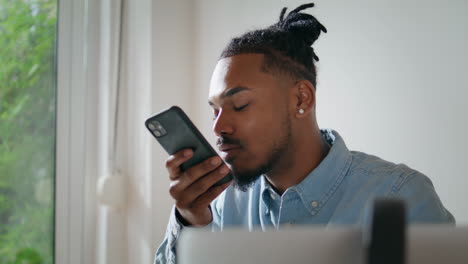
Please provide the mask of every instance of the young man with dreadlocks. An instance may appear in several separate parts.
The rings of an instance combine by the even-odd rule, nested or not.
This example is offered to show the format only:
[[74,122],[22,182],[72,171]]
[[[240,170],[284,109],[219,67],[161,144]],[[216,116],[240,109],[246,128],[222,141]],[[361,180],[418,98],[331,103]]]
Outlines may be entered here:
[[[192,156],[192,150],[183,150],[169,157],[166,164],[171,179],[170,194],[175,200],[165,239],[156,254],[156,263],[175,262],[175,244],[183,226],[203,227],[209,225],[214,231],[233,226],[262,229],[273,226],[280,229],[283,224],[296,224],[347,225],[365,226],[368,222],[369,206],[375,197],[396,197],[404,199],[407,204],[407,218],[409,222],[454,223],[454,218],[444,207],[438,197],[430,180],[424,175],[402,164],[395,164],[361,152],[349,151],[339,134],[332,130],[320,130],[316,120],[316,72],[314,61],[319,59],[311,46],[326,29],[313,15],[300,12],[314,4],[305,4],[286,14],[286,7],[281,12],[279,22],[267,28],[249,32],[231,41],[222,53],[213,73],[210,85],[209,102],[214,114],[214,131],[218,138],[217,144],[226,166],[219,157],[213,157],[183,172],[178,167]],[[212,186],[230,171],[234,175],[234,182],[215,187]]]

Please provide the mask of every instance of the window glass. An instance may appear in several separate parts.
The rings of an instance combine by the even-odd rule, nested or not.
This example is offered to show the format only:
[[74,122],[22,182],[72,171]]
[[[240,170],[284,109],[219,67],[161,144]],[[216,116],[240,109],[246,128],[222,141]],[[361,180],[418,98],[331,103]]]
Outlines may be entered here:
[[56,96],[56,37],[57,5],[56,1],[46,0],[0,0],[0,263],[53,263],[54,215],[55,142]]

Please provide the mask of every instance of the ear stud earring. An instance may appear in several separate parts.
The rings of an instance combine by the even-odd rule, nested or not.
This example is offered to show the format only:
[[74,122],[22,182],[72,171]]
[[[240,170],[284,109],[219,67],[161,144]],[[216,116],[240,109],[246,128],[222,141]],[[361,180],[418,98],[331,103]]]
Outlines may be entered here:
[[299,111],[299,114],[304,114],[304,110],[303,109],[299,109],[298,113]]

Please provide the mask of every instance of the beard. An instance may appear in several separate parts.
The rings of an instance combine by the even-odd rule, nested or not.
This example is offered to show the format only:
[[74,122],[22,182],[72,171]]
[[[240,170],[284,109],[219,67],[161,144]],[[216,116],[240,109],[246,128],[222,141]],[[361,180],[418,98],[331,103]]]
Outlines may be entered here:
[[[282,132],[283,132],[275,142],[273,142],[272,146],[265,161],[254,169],[240,171],[234,166],[232,166],[231,171],[233,178],[233,186],[238,189],[244,192],[256,182],[262,175],[267,174],[273,170],[274,168],[287,153],[290,146],[292,134],[291,131],[291,124],[290,120],[288,116],[286,116],[281,124],[281,127],[284,128]],[[228,161],[228,163],[232,163]]]

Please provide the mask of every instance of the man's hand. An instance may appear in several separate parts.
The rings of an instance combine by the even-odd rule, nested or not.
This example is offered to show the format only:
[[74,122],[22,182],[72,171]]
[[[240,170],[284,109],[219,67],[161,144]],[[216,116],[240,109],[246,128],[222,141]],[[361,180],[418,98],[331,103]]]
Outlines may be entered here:
[[175,206],[181,216],[190,224],[197,227],[205,226],[212,222],[212,215],[209,206],[212,201],[223,191],[229,186],[230,182],[214,187],[213,185],[229,173],[229,169],[222,161],[220,157],[212,157],[190,168],[185,171],[181,171],[180,165],[191,158],[194,152],[190,149],[186,149],[176,153],[168,158],[166,162],[166,167],[168,171],[171,182],[169,190],[170,195],[175,199]]

